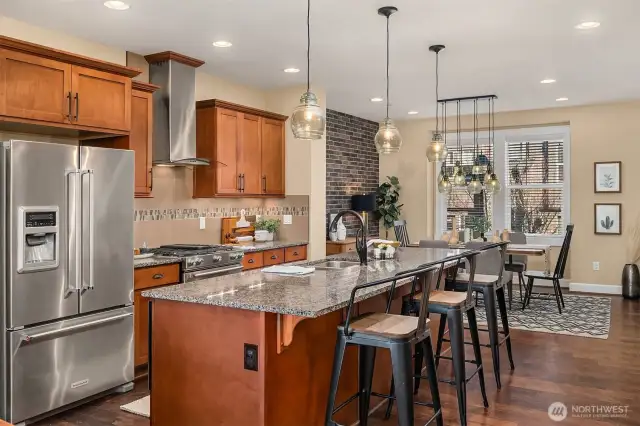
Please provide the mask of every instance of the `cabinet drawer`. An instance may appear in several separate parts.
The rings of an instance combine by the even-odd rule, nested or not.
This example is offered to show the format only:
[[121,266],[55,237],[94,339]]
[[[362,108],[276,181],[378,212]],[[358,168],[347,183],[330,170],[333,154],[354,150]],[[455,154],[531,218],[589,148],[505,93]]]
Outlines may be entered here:
[[356,251],[356,247],[355,243],[351,243],[353,244],[347,244],[342,246],[342,252],[345,253],[350,252],[354,252]]
[[248,270],[258,268],[263,266],[263,253],[259,252],[255,252],[253,253],[245,253],[243,260],[243,269]]
[[180,264],[172,264],[170,265],[163,265],[145,268],[137,269],[134,270],[134,289],[137,290],[170,284],[179,283],[180,281]]
[[289,247],[285,249],[285,262],[293,262],[307,259],[306,258],[306,246],[297,246],[293,247]]
[[263,251],[263,262],[264,266],[279,264],[283,263],[285,260],[285,256],[284,249],[272,249],[274,250]]

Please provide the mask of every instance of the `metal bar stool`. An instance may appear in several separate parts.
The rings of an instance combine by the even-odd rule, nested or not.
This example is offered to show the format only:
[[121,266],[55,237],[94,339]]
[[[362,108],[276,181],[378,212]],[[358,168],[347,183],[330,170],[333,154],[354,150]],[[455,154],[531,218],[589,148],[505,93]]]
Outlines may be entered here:
[[[338,426],[333,420],[333,415],[354,400],[359,398],[359,417],[360,425],[367,426],[370,399],[371,395],[387,398],[392,398],[398,401],[398,421],[400,426],[414,426],[414,404],[412,390],[413,371],[411,349],[413,345],[423,346],[433,401],[418,404],[434,408],[434,414],[427,424],[436,419],[438,426],[443,424],[434,358],[431,346],[431,339],[427,309],[422,309],[418,317],[411,317],[389,314],[397,281],[411,278],[415,282],[419,279],[425,282],[430,282],[439,267],[429,266],[399,274],[394,277],[356,286],[352,291],[345,323],[338,328],[329,398],[327,404],[325,422],[325,426]],[[335,402],[343,360],[347,345],[357,345],[359,349],[359,391],[337,406]],[[370,313],[352,319],[351,315],[357,291],[376,286],[392,281],[385,313]],[[387,348],[391,351],[392,369],[395,380],[395,396],[371,393],[375,360],[375,352],[377,348]],[[428,294],[424,294],[424,306],[428,306]]]
[[[467,422],[466,415],[466,384],[478,374],[484,407],[489,407],[486,391],[476,316],[472,289],[468,285],[466,292],[443,291],[439,289],[441,280],[439,276],[434,291],[430,291],[430,287],[424,286],[420,294],[415,294],[415,284],[411,290],[411,302],[403,305],[403,314],[408,315],[424,309],[423,301],[425,293],[430,293],[428,300],[428,313],[440,314],[440,330],[444,331],[445,325],[449,324],[451,347],[451,358],[440,354],[439,358],[452,360],[454,369],[454,379],[443,379],[439,380],[455,386],[457,391],[460,425],[466,426]],[[463,313],[467,312],[475,359],[465,361]],[[470,278],[474,280],[477,251],[468,251],[455,258],[449,260],[458,260],[452,275],[455,283],[455,276],[462,259],[466,259],[470,266]],[[421,348],[416,347],[415,375],[419,377],[422,368],[421,357]],[[465,363],[476,365],[475,371],[468,377],[466,376]],[[393,401],[389,401],[385,419],[390,417]],[[417,378],[414,387],[414,393],[418,392],[420,382]],[[436,351],[441,352],[441,343]],[[438,358],[436,358],[436,370],[437,366]]]
[[[477,329],[489,333],[489,344],[482,345],[491,349],[494,372],[497,388],[501,390],[500,367],[500,346],[506,344],[511,369],[515,369],[513,359],[504,288],[512,279],[512,272],[505,277],[504,272],[504,263],[508,242],[490,243],[478,243],[470,242],[465,246],[469,249],[480,251],[477,261],[476,272],[483,272],[482,274],[476,273],[472,280],[469,273],[458,273],[454,282],[447,282],[447,287],[456,290],[464,290],[471,285],[472,290],[483,295],[487,321],[487,329]],[[440,327],[436,352],[436,364],[438,363],[439,353],[443,342],[450,341],[444,338],[444,329]],[[499,332],[498,321],[498,310],[500,314],[503,330]],[[504,336],[501,340],[500,333]]]

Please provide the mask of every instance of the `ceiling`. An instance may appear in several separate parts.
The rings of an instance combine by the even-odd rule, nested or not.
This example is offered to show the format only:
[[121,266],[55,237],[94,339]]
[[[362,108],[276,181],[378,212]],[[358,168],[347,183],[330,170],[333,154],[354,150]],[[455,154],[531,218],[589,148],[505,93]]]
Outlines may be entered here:
[[[312,85],[326,87],[328,108],[375,120],[384,118],[384,103],[371,103],[370,97],[385,96],[385,19],[377,14],[377,8],[391,4],[399,8],[399,12],[391,17],[391,116],[396,119],[429,117],[435,114],[434,98],[435,58],[427,46],[441,42],[448,47],[440,55],[440,98],[496,93],[496,111],[531,109],[602,102],[640,97],[640,56],[637,52],[640,28],[636,21],[640,14],[640,0],[407,0],[313,0],[312,5]],[[142,54],[172,50],[204,60],[206,71],[236,82],[265,89],[272,89],[304,83],[306,64],[306,2],[302,0],[127,0],[132,8],[120,12],[105,8],[102,0],[1,0],[0,14],[37,25],[63,31],[80,37]],[[573,27],[583,21],[599,21],[602,25],[594,30],[578,30]],[[226,49],[214,48],[211,43],[216,40],[229,40],[234,46]],[[287,74],[282,71],[288,67],[301,68],[301,73]],[[539,84],[545,78],[557,79],[555,84]],[[567,102],[555,102],[558,97],[569,97]],[[420,111],[417,115],[407,116],[409,110]]]

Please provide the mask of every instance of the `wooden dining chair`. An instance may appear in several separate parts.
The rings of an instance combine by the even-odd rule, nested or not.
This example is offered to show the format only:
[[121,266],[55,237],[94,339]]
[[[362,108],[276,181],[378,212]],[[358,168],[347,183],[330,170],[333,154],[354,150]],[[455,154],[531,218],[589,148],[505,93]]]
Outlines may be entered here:
[[394,222],[394,228],[396,239],[399,242],[401,247],[407,247],[410,243],[407,228],[406,220],[398,220]]
[[549,274],[543,271],[528,271],[524,274],[527,278],[526,289],[526,294],[523,303],[522,310],[524,310],[530,303],[532,296],[534,282],[536,279],[543,280],[551,280],[553,284],[554,292],[558,308],[560,314],[562,314],[562,310],[565,306],[560,285],[560,280],[564,277],[564,273],[569,252],[574,225],[570,223],[566,228],[565,235],[560,253],[553,273]]

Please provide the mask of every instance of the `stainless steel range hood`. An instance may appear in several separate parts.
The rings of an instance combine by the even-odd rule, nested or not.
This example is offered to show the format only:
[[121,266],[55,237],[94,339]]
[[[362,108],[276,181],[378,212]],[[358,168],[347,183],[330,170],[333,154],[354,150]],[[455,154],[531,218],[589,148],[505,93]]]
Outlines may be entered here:
[[150,65],[150,82],[161,87],[153,95],[153,165],[191,166],[196,165],[210,165],[210,160],[196,157],[196,121],[195,76],[196,68],[204,64],[204,62],[173,52],[163,52],[144,57]]

